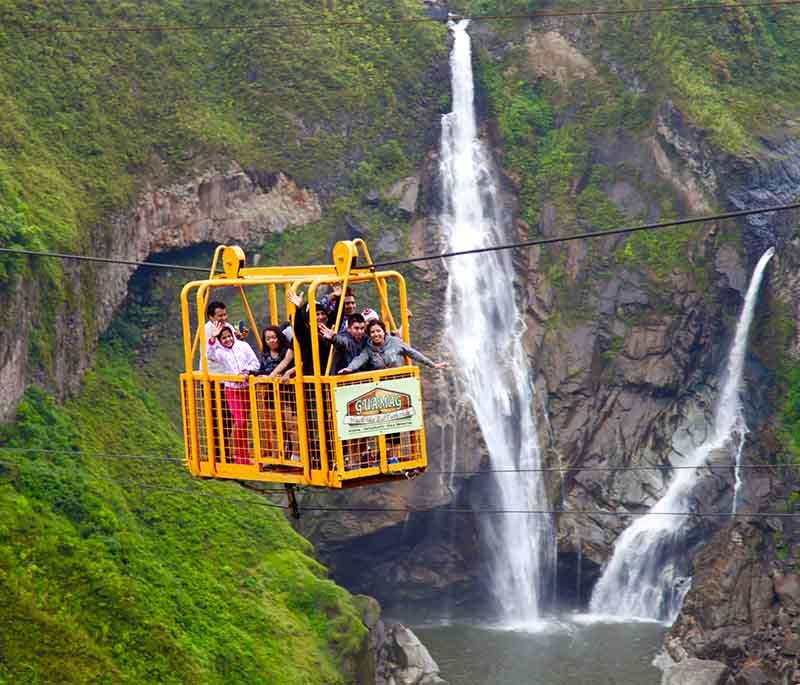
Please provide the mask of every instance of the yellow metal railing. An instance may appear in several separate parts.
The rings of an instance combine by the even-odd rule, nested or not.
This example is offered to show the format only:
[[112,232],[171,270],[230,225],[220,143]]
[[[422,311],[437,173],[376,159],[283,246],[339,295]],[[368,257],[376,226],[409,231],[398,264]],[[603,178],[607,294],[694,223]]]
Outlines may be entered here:
[[[415,366],[331,377],[332,354],[322,358],[318,336],[311,334],[312,374],[304,375],[298,336],[292,343],[296,376],[285,384],[274,378],[229,376],[210,374],[204,336],[205,310],[214,290],[230,288],[240,296],[246,318],[261,347],[256,314],[247,293],[263,293],[267,310],[265,319],[274,325],[285,316],[292,321],[295,316],[295,295],[300,287],[306,288],[309,322],[315,323],[317,289],[324,285],[339,284],[343,298],[349,286],[374,289],[373,300],[380,303],[380,318],[393,330],[399,321],[404,341],[410,342],[406,284],[402,275],[395,271],[377,271],[363,240],[337,242],[333,249],[333,265],[245,267],[245,253],[237,246],[218,246],[208,278],[187,283],[181,291],[182,324],[185,371],[180,380],[186,462],[190,472],[201,477],[247,479],[340,488],[367,479],[389,479],[426,466],[424,425],[412,421],[393,426],[422,426],[381,435],[388,429],[364,431],[345,422],[345,435],[370,436],[341,439],[336,405],[337,388],[358,384],[373,388],[382,381],[411,379],[410,389],[405,381],[379,391],[419,396],[419,371]],[[338,332],[344,311],[340,306],[333,327]],[[415,409],[420,423],[422,415],[421,399],[417,399]],[[392,314],[391,303],[396,303],[399,319]]]
[[195,372],[181,374],[181,392],[185,431],[187,467],[196,476],[258,480],[332,487],[342,487],[362,479],[387,477],[425,468],[427,462],[423,430],[414,430],[385,435],[340,440],[337,427],[334,389],[339,386],[369,383],[405,378],[419,379],[419,371],[415,366],[337,376],[307,376],[301,381],[282,382],[275,378],[250,376],[245,383],[242,377]]

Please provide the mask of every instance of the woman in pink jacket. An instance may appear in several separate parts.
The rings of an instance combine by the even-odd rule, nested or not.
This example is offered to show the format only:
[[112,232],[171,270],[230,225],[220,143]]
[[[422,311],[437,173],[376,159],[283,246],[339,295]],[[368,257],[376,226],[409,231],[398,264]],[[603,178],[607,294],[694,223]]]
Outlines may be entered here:
[[248,373],[259,370],[261,364],[249,344],[236,338],[231,327],[220,322],[214,322],[212,336],[208,340],[206,351],[208,360],[215,362],[223,375],[244,375],[245,381],[223,380],[224,396],[233,424],[233,451],[235,463],[251,464],[252,460],[250,456],[248,423],[250,407],[248,384],[246,380]]

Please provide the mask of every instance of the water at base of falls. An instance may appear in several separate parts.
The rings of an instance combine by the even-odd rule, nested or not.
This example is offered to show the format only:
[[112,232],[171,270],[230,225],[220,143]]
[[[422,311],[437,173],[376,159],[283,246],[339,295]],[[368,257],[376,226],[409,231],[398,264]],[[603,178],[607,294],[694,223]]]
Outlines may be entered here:
[[600,621],[587,622],[575,617],[544,625],[539,630],[528,632],[495,630],[479,625],[462,624],[413,626],[414,631],[426,646],[439,667],[441,676],[451,685],[641,685],[660,683],[661,674],[652,663],[661,646],[665,628],[657,623],[611,623]]
[[[495,470],[537,469],[541,463],[538,433],[533,411],[533,390],[522,339],[526,327],[516,301],[513,266],[508,252],[461,256],[447,262],[448,278],[445,317],[460,394],[474,409]],[[467,33],[468,20],[451,25],[454,41],[450,59],[453,111],[443,117],[440,168],[443,190],[442,230],[451,251],[478,248],[505,242],[507,223],[502,216],[494,169],[478,134],[474,108],[470,37]],[[483,542],[491,558],[491,588],[497,603],[502,624],[534,622],[554,568],[554,532],[549,516],[526,514],[483,516]],[[498,473],[490,494],[494,508],[548,510],[543,483],[537,474]]]
[[683,465],[696,467],[678,471],[664,495],[647,514],[638,519],[622,533],[615,544],[614,552],[592,594],[590,608],[593,613],[656,619],[672,623],[679,612],[690,583],[685,553],[694,530],[689,514],[691,494],[697,479],[697,469],[705,465],[715,451],[724,448],[733,448],[737,459],[741,456],[732,439],[745,429],[739,392],[742,384],[748,336],[763,275],[775,249],[770,248],[761,257],[753,272],[735,334],[716,406],[709,438],[689,454]]

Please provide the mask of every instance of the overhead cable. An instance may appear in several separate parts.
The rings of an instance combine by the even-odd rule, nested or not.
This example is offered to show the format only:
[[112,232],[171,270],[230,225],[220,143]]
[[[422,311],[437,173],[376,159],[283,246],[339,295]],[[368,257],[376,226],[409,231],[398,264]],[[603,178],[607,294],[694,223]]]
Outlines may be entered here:
[[488,246],[465,250],[455,251],[432,255],[425,255],[418,257],[385,261],[374,264],[371,268],[377,269],[385,267],[481,253],[525,248],[537,246],[585,239],[606,237],[611,235],[630,234],[638,232],[681,226],[696,223],[702,223],[766,213],[792,210],[800,208],[800,202],[794,202],[765,208],[741,210],[710,215],[673,220],[628,227],[605,230],[560,237],[534,239],[494,246]]
[[16,248],[12,248],[0,247],[0,253],[19,255],[42,257],[50,257],[70,260],[96,262],[127,265],[139,267],[147,267],[184,270],[202,272],[208,274],[209,268],[155,262],[128,260],[113,258],[94,256],[43,251],[35,251]]
[[[497,508],[443,507],[427,509],[418,509],[407,507],[335,506],[311,506],[301,506],[302,511],[308,512],[345,513],[399,513],[407,515],[441,513],[476,515],[530,515],[604,517],[638,517],[652,515],[672,517],[721,518],[791,518],[800,517],[800,511],[792,512],[743,512],[733,513],[729,511],[716,513],[706,512],[656,512],[644,511],[638,512],[613,510],[557,509],[529,509],[519,508],[509,509]],[[274,502],[234,497],[205,491],[179,488],[150,483],[143,483],[136,479],[122,480],[100,476],[90,473],[88,479],[113,483],[127,487],[134,485],[138,488],[150,489],[174,494],[205,497],[242,505],[262,506],[272,508],[289,509],[287,505],[278,504]],[[43,465],[28,465],[28,467],[40,471],[44,477],[57,477],[50,468]],[[19,462],[12,462],[0,460],[0,464],[11,466],[20,466]],[[260,490],[266,494],[282,494],[281,490]]]
[[[640,225],[571,235],[570,236],[535,239],[493,246],[487,246],[466,250],[426,255],[409,258],[384,261],[371,265],[373,269],[480,253],[527,248],[542,245],[619,235],[680,226],[769,213],[787,211],[800,208],[800,202],[795,202],[754,209],[749,209]],[[145,267],[195,271],[209,273],[207,268],[155,262],[125,260],[76,254],[36,251],[19,248],[0,247],[0,253],[24,256],[45,257],[121,264]]]
[[255,33],[291,29],[311,29],[331,27],[369,27],[379,25],[408,25],[428,23],[440,23],[452,20],[468,19],[473,22],[506,21],[532,21],[540,19],[603,16],[607,17],[628,16],[648,14],[730,10],[767,7],[773,8],[790,7],[800,4],[800,0],[755,0],[751,2],[730,2],[672,5],[657,5],[635,8],[579,8],[572,10],[541,11],[525,13],[505,13],[462,15],[450,14],[441,17],[425,16],[416,17],[406,16],[386,17],[373,20],[366,18],[318,18],[312,21],[306,19],[274,20],[248,24],[129,24],[82,26],[69,26],[37,23],[21,24],[8,23],[0,24],[0,28],[40,34],[64,33],[146,33],[197,32],[240,32]]

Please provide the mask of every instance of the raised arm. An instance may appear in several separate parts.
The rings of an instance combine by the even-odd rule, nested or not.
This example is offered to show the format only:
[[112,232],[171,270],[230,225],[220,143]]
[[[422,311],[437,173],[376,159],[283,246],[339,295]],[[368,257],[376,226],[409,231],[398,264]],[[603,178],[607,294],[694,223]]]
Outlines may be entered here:
[[294,334],[302,346],[310,344],[309,316],[306,308],[302,306],[303,298],[302,294],[290,293],[289,298],[296,307],[292,321],[292,329]]
[[364,350],[351,360],[347,367],[338,372],[341,373],[355,372],[365,365],[369,359],[369,352],[366,347]]
[[211,338],[208,342],[206,349],[206,356],[209,361],[214,361],[216,362],[221,360],[221,350],[222,346],[217,342],[216,338]]
[[212,336],[207,340],[206,353],[207,359],[211,361],[219,361],[220,357],[220,348],[222,347],[219,343],[217,337],[222,330],[223,326],[220,322],[214,321],[212,328]]
[[417,350],[402,342],[401,344],[402,352],[416,361],[432,368],[442,369],[448,366],[447,362],[435,362]]

